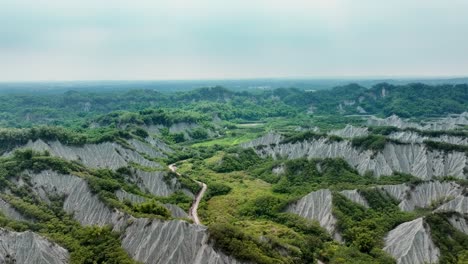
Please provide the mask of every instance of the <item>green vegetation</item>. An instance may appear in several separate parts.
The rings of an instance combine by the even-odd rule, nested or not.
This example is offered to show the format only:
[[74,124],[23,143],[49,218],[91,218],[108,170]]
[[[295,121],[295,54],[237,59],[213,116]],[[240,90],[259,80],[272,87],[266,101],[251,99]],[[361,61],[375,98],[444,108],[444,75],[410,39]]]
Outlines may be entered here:
[[466,254],[466,250],[468,247],[468,235],[465,234],[456,229],[451,225],[447,219],[452,215],[448,214],[437,213],[426,216],[425,221],[431,228],[431,235],[433,240],[436,245],[441,251],[441,258],[439,259],[439,263],[462,263],[460,253]]

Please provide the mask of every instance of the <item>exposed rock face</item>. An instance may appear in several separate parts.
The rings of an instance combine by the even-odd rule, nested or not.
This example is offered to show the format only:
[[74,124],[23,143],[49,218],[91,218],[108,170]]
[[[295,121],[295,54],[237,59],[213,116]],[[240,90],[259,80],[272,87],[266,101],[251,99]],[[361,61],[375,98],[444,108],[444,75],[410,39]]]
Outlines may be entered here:
[[172,204],[164,204],[165,207],[170,211],[172,216],[176,218],[189,218],[189,217],[188,213],[183,210],[183,209],[176,205]]
[[[119,190],[115,193],[116,195],[120,201],[128,200],[131,202],[136,204],[145,202],[147,198],[127,192],[123,190]],[[167,208],[171,213],[172,216],[176,218],[188,218],[188,214],[182,209],[176,205],[172,204],[163,204],[163,206]]]
[[449,130],[458,128],[461,126],[468,125],[468,111],[458,115],[451,115],[447,117],[443,118],[437,119],[433,121],[422,123],[420,124],[401,119],[399,116],[393,115],[387,118],[383,119],[372,116],[367,120],[367,124],[371,126],[394,126],[400,128],[416,128],[422,130]]
[[[411,188],[408,184],[388,185],[377,187],[386,192],[395,199],[400,202],[398,206],[403,211],[412,211],[418,208],[427,208],[431,206],[435,203],[442,203],[445,201],[450,201],[456,197],[459,197],[463,191],[463,188],[455,182],[443,182],[436,181],[432,182],[425,182]],[[447,211],[456,211],[452,209],[453,203],[447,207]]]
[[460,231],[468,235],[468,221],[466,218],[459,216],[453,215],[448,219],[452,226],[454,227]]
[[27,221],[30,220],[26,218],[8,203],[2,199],[0,197],[0,212],[4,214],[6,217],[19,221]]
[[157,138],[151,137],[147,137],[145,140],[152,146],[163,151],[164,152],[168,153],[172,153],[175,151],[171,148],[165,143],[159,139]]
[[427,182],[417,186],[409,192],[407,196],[399,205],[400,209],[404,211],[411,211],[417,208],[425,208],[430,207],[432,203],[436,202],[440,202],[444,200],[450,200],[461,194],[462,188],[458,184],[451,182]]
[[168,180],[163,179],[167,176],[167,171],[144,171],[136,169],[133,174],[133,179],[130,179],[137,184],[140,189],[145,190],[156,196],[168,196],[174,193],[175,191],[180,190],[190,197],[195,197],[189,190],[183,189],[180,183],[176,178],[172,178]]
[[26,145],[20,148],[30,148],[37,151],[48,151],[51,155],[60,157],[64,159],[72,161],[73,160],[79,161],[85,165],[94,168],[107,168],[115,170],[116,169],[127,166],[129,162],[134,162],[147,167],[160,168],[162,165],[146,159],[136,152],[122,147],[120,144],[107,142],[99,144],[86,144],[83,146],[72,146],[64,145],[57,141],[45,142],[41,140],[33,141],[29,141]]
[[433,263],[437,263],[440,255],[440,252],[431,239],[430,230],[424,226],[423,218],[419,218],[412,221],[401,224],[391,231],[389,233],[385,238],[385,245],[384,250],[394,257],[397,261],[398,264],[414,264]]
[[462,194],[461,194],[454,199],[440,206],[436,211],[451,212],[457,212],[461,214],[468,214],[468,197]]
[[404,184],[399,184],[397,185],[387,185],[377,187],[380,188],[385,191],[392,197],[398,201],[403,201],[405,198],[407,193],[409,192],[410,188],[408,185]]
[[345,128],[337,130],[333,130],[328,133],[330,135],[334,135],[345,138],[351,138],[356,137],[367,136],[369,133],[367,128],[365,127],[356,127],[348,124]]
[[376,152],[369,150],[363,150],[353,147],[350,142],[345,140],[339,142],[333,141],[323,138],[312,140],[293,143],[277,144],[282,138],[277,135],[273,134],[255,140],[244,145],[244,147],[248,147],[257,146],[256,151],[261,157],[270,156],[277,158],[284,157],[290,159],[295,159],[304,157],[309,158],[342,158],[352,166],[356,168],[361,175],[371,170],[375,176],[386,175],[390,175],[394,172],[400,172],[412,174],[422,179],[430,179],[436,176],[442,176],[451,175],[460,178],[466,178],[464,168],[468,166],[468,160],[464,152],[447,152],[427,149],[424,144],[401,144],[387,143],[382,151]]
[[336,235],[336,224],[337,220],[332,213],[332,193],[327,189],[323,189],[318,191],[312,192],[302,198],[296,202],[288,206],[286,210],[288,212],[296,214],[302,217],[318,221],[322,227],[326,229],[331,235]]
[[241,146],[245,148],[261,146],[263,145],[278,144],[283,138],[281,135],[273,132],[271,132],[259,138],[253,140],[249,142],[242,143]]
[[143,153],[152,157],[156,157],[156,158],[160,157],[165,158],[163,157],[167,157],[164,153],[158,150],[153,147],[148,143],[145,143],[135,139],[131,139],[127,141],[138,151],[138,152]]
[[468,138],[453,136],[446,135],[442,135],[438,137],[431,137],[423,136],[416,132],[412,131],[398,131],[400,132],[395,132],[389,135],[388,137],[405,143],[421,143],[427,140],[439,142],[443,142],[451,144],[460,145],[468,145]]
[[[234,259],[214,250],[212,246],[208,244],[208,234],[205,226],[191,224],[179,220],[165,221],[143,218],[136,218],[108,207],[95,195],[91,193],[86,181],[78,177],[70,175],[62,175],[52,171],[44,171],[38,174],[31,175],[31,182],[36,193],[57,194],[65,194],[64,211],[73,214],[75,219],[84,225],[111,225],[115,231],[122,232],[122,246],[134,259],[147,264],[166,263],[182,264],[186,263],[215,264],[239,263]],[[176,207],[170,206],[174,214],[179,214],[175,217],[186,217],[186,213],[178,211]],[[122,197],[131,197],[122,191],[115,195]],[[135,200],[140,198],[130,196]],[[41,188],[45,192],[38,192]]]
[[67,250],[30,231],[20,233],[6,230],[4,229],[0,229],[0,263],[32,264],[62,264],[69,263],[69,254]]
[[53,171],[42,171],[41,173],[35,174],[31,174],[31,182],[33,185],[33,190],[46,201],[48,201],[48,197],[44,197],[43,194],[56,195],[64,195],[66,196],[63,207],[65,212],[73,214],[74,218],[83,225],[97,225],[101,226],[106,225],[112,225],[113,223],[114,212],[110,209],[101,201],[97,195],[92,194],[85,180],[76,176],[59,174]]
[[164,263],[185,264],[183,263],[206,264],[217,264],[240,263],[233,259],[217,252],[208,244],[208,237],[205,226],[193,225],[183,221],[173,220],[175,221],[164,221],[144,219],[136,219],[127,229],[122,239],[122,244],[133,258],[148,264]]
[[141,196],[126,192],[127,191],[121,190],[117,190],[115,193],[115,194],[120,201],[128,200],[129,201],[136,204],[145,202],[146,200],[146,198]]
[[348,199],[363,206],[367,208],[369,208],[369,206],[366,200],[361,196],[357,190],[346,190],[339,192]]

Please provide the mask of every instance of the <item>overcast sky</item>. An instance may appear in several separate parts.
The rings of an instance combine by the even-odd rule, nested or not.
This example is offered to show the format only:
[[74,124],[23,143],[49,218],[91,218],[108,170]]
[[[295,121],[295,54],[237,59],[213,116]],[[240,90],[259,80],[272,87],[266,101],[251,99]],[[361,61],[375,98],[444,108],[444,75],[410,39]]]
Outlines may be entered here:
[[0,0],[0,81],[57,80],[181,79],[281,77],[434,76],[468,76],[468,0],[315,0],[301,1],[247,0],[226,1],[222,0],[190,1],[169,0],[165,1],[109,0]]

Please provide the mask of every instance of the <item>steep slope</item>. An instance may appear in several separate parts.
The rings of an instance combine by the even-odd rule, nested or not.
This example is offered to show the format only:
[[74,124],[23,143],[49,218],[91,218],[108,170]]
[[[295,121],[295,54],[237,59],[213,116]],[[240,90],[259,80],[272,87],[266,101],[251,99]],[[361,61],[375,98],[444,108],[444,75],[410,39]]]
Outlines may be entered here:
[[468,145],[468,138],[466,138],[458,136],[442,135],[437,137],[434,137],[424,136],[416,132],[412,131],[398,131],[400,132],[395,132],[390,134],[388,137],[395,140],[406,143],[422,143],[427,140],[452,144],[457,145]]
[[244,147],[255,147],[255,151],[262,157],[270,156],[277,159],[280,158],[295,159],[304,157],[309,158],[342,158],[352,166],[356,168],[360,174],[364,174],[368,171],[372,171],[375,176],[390,175],[394,172],[399,172],[411,174],[422,179],[430,179],[434,177],[450,175],[460,178],[466,178],[465,168],[468,167],[468,159],[465,153],[454,151],[448,152],[428,149],[424,144],[403,144],[387,143],[383,150],[377,151],[360,149],[355,147],[348,141],[332,141],[326,138],[322,138],[302,141],[298,142],[282,143],[281,137],[270,134],[266,136],[245,144]]
[[367,202],[358,191],[359,190],[344,190],[340,192],[340,193],[348,199],[367,208],[369,208],[369,206]]
[[155,162],[146,159],[137,152],[127,149],[116,143],[107,142],[98,144],[86,144],[83,146],[71,146],[65,145],[58,141],[54,141],[46,142],[42,140],[38,140],[34,141],[30,141],[25,145],[19,148],[29,148],[38,151],[48,151],[51,155],[63,158],[70,161],[74,160],[82,163],[86,166],[94,168],[108,168],[114,170],[118,169],[118,168],[127,166],[130,162],[134,162],[143,166],[155,168],[161,168],[161,165]]
[[19,221],[26,221],[31,220],[26,218],[8,203],[2,199],[0,197],[0,211],[1,213],[9,218]]
[[398,264],[414,264],[437,263],[440,255],[440,252],[431,239],[429,228],[425,227],[423,218],[417,218],[415,220],[401,224],[391,231],[389,233],[385,238],[385,245],[384,250],[394,257],[397,261]]
[[322,189],[308,194],[296,202],[288,206],[286,210],[288,212],[293,213],[305,218],[315,220],[319,222],[321,226],[327,230],[330,234],[334,235],[335,239],[342,240],[337,232],[336,234],[336,224],[337,220],[332,213],[332,194],[330,190],[326,189]]
[[337,130],[333,130],[328,133],[330,135],[334,135],[345,138],[351,138],[356,137],[367,136],[369,133],[367,128],[365,127],[356,127],[348,124],[345,128]]
[[372,126],[394,126],[400,128],[416,128],[422,130],[450,130],[455,129],[468,124],[468,112],[465,112],[458,115],[450,115],[446,117],[437,119],[432,121],[426,122],[417,123],[402,119],[396,115],[391,116],[383,119],[372,116],[367,120],[367,125]]
[[15,232],[6,230],[0,228],[0,263],[32,264],[64,264],[69,262],[69,254],[67,250],[30,231],[24,232]]
[[[65,195],[63,209],[83,225],[112,225],[114,230],[122,233],[122,246],[134,259],[147,264],[166,263],[182,264],[187,263],[209,264],[238,263],[237,261],[214,250],[212,246],[208,244],[208,233],[206,227],[192,224],[178,220],[164,221],[155,219],[137,218],[110,208],[100,200],[98,196],[92,193],[84,179],[71,175],[64,175],[51,171],[43,171],[36,174],[29,173],[34,191],[47,202],[49,198],[43,194],[53,195],[58,194]],[[138,200],[138,198],[122,191],[117,191],[118,196]]]

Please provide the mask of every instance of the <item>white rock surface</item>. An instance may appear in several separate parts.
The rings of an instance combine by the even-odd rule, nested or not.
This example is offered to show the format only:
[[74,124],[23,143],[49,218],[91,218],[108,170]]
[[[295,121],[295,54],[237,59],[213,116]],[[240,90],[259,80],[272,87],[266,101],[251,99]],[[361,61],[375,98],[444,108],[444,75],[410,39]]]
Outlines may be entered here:
[[405,143],[422,143],[427,140],[438,142],[443,142],[451,144],[460,145],[468,145],[468,138],[461,137],[457,136],[443,135],[437,137],[433,137],[423,136],[416,132],[412,131],[398,131],[400,132],[395,132],[390,134],[388,137]]
[[212,246],[208,244],[208,234],[205,226],[190,224],[184,221],[178,220],[165,221],[143,218],[135,218],[118,211],[109,208],[94,195],[90,191],[85,181],[78,177],[70,175],[63,175],[50,171],[44,171],[38,174],[31,174],[31,180],[34,190],[42,189],[51,194],[66,194],[64,205],[64,211],[73,214],[75,219],[84,225],[112,225],[114,230],[122,233],[122,246],[133,258],[146,264],[168,263],[181,264],[189,263],[210,264],[218,264],[239,263],[234,259],[214,250]]
[[27,221],[30,220],[25,217],[8,203],[4,200],[0,198],[0,212],[7,217],[18,221]]
[[69,263],[69,254],[67,250],[30,231],[24,232],[15,232],[6,230],[0,228],[0,263],[31,264],[62,264]]
[[400,184],[396,185],[385,185],[377,187],[387,192],[391,197],[392,197],[398,201],[400,202],[404,200],[407,196],[407,194],[410,190],[410,187],[406,184]]
[[200,264],[231,264],[241,263],[234,259],[214,250],[208,243],[208,235],[206,227],[203,226],[190,224],[184,221],[175,220],[171,221],[166,221],[143,219],[135,219],[127,228],[122,238],[122,245],[134,259],[149,264],[165,263],[172,264],[183,264],[187,263]]
[[453,199],[461,194],[462,190],[461,186],[453,182],[426,182],[418,185],[413,189],[409,190],[407,197],[398,205],[402,211],[412,211],[417,208],[428,208],[435,202],[449,201],[449,200]]
[[83,146],[71,146],[65,145],[57,141],[45,142],[41,140],[33,141],[30,141],[25,145],[19,148],[30,148],[37,151],[48,151],[51,155],[60,157],[70,161],[74,160],[82,163],[87,166],[94,168],[107,168],[115,170],[121,167],[126,167],[130,161],[144,166],[155,168],[161,168],[161,165],[155,162],[146,159],[136,152],[122,147],[120,144],[107,142],[98,144],[86,144]]
[[336,224],[337,220],[332,213],[332,194],[330,190],[326,189],[322,189],[308,194],[296,202],[288,206],[286,210],[288,212],[293,213],[305,218],[315,220],[319,222],[321,226],[327,230],[330,234],[335,235],[336,233]]
[[436,211],[443,212],[457,212],[461,214],[468,214],[468,197],[462,194],[461,194],[454,199],[440,206]]
[[146,198],[138,195],[132,194],[134,193],[129,193],[123,190],[117,190],[115,193],[115,194],[120,201],[128,200],[129,201],[136,204],[145,202],[146,200]]
[[128,140],[128,141],[138,152],[143,153],[150,156],[150,157],[159,158],[163,158],[168,157],[160,150],[156,149],[148,143],[139,141],[140,140],[133,139]]
[[468,221],[466,218],[459,216],[453,215],[448,219],[452,226],[454,227],[460,231],[468,235]]
[[450,130],[458,128],[461,126],[468,125],[468,111],[458,115],[450,115],[444,118],[441,118],[426,122],[418,123],[413,122],[406,120],[404,120],[399,117],[395,115],[383,119],[372,116],[367,120],[367,124],[371,126],[394,126],[400,128],[416,128],[422,130]]
[[283,138],[281,135],[273,132],[269,132],[269,133],[261,137],[248,142],[242,143],[241,146],[245,148],[261,146],[263,145],[278,144]]
[[367,202],[363,196],[356,190],[344,190],[340,192],[340,193],[348,199],[365,207],[365,208],[369,208],[369,206]]
[[368,129],[365,127],[356,127],[348,124],[345,128],[337,130],[333,130],[328,133],[330,135],[334,135],[345,138],[349,138],[366,136],[369,134]]
[[440,255],[440,252],[431,239],[430,230],[424,227],[424,223],[423,218],[419,218],[412,221],[401,224],[391,231],[389,233],[385,238],[385,245],[384,250],[395,258],[398,264],[414,264],[437,263]]
[[382,151],[376,152],[369,150],[363,150],[353,147],[350,142],[345,140],[338,142],[329,140],[325,138],[300,142],[280,144],[264,144],[277,141],[279,137],[269,136],[255,140],[243,146],[248,147],[257,145],[256,151],[261,157],[271,156],[274,158],[280,158],[295,159],[304,157],[309,158],[343,158],[349,164],[357,169],[360,174],[364,174],[368,171],[372,171],[375,176],[390,175],[394,172],[399,172],[408,173],[425,180],[430,179],[434,177],[451,175],[460,178],[466,178],[464,170],[468,165],[468,159],[464,152],[448,152],[433,150],[429,150],[422,144],[401,144],[387,143],[385,147]]

